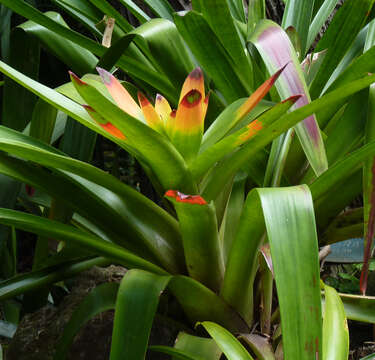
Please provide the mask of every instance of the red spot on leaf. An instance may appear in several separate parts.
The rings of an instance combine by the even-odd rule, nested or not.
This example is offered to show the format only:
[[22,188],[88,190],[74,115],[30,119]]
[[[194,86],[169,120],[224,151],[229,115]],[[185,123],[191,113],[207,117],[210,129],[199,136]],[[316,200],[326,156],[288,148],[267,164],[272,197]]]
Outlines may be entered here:
[[32,197],[35,193],[35,188],[34,188],[31,186],[27,184],[25,186],[26,192],[28,195],[28,196]]
[[202,95],[198,90],[194,89],[190,91],[182,98],[180,105],[190,108],[197,106],[200,101],[202,97]]
[[165,194],[166,197],[170,197],[175,198],[176,201],[179,202],[194,204],[201,205],[205,205],[208,203],[199,195],[187,195],[175,190],[168,190]]

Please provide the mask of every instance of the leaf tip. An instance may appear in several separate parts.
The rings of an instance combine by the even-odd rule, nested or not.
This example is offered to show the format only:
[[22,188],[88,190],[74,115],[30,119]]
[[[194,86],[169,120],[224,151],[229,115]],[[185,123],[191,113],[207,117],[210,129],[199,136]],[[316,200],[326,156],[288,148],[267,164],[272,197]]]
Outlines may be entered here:
[[113,75],[106,70],[102,68],[98,67],[96,67],[96,69],[100,76],[104,84],[109,85],[111,84]]
[[87,83],[86,83],[79,78],[74,72],[70,71],[69,72],[70,78],[72,82],[77,84],[78,85],[87,85]]
[[167,190],[165,194],[166,197],[174,198],[177,202],[187,203],[199,205],[205,205],[208,203],[199,195],[187,195],[175,190]]
[[299,94],[297,95],[293,95],[282,101],[282,103],[285,103],[290,101],[291,102],[294,104],[296,102],[303,96],[305,95]]

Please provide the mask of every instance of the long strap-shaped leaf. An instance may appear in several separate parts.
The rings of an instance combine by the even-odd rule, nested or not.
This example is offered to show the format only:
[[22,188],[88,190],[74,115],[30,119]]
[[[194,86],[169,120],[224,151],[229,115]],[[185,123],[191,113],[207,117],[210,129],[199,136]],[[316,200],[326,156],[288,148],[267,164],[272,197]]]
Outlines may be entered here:
[[[73,42],[85,48],[98,56],[103,56],[107,49],[107,48],[84,36],[79,33],[67,28],[52,20],[30,5],[22,0],[0,0],[0,3],[2,3],[20,15],[25,17],[51,30]],[[171,99],[175,99],[175,89],[165,77],[136,60],[128,56],[122,56],[118,62],[118,65],[126,71],[140,79],[142,79],[156,88],[158,88],[163,94]]]
[[66,261],[57,265],[42,268],[42,269],[13,277],[7,280],[0,282],[0,297],[1,301],[6,300],[19,295],[24,294],[29,291],[36,290],[44,286],[52,284],[74,276],[94,266],[106,266],[110,265],[112,261],[107,258],[100,257],[96,257],[91,259],[70,261]]
[[325,292],[324,314],[323,325],[323,360],[347,360],[349,355],[349,332],[343,303],[335,289],[326,285],[324,286]]
[[133,270],[127,272],[120,285],[117,297],[111,348],[110,360],[121,360],[125,359],[140,360],[144,360],[146,354],[148,339],[153,321],[159,301],[159,297],[167,285],[171,277],[157,275],[140,270]]
[[213,204],[207,204],[203,198],[198,195],[194,196],[186,195],[174,190],[168,190],[165,195],[173,204],[177,213],[181,230],[184,248],[184,252],[188,271],[191,276],[202,283],[215,291],[219,291],[222,281],[224,273],[224,263],[219,242],[217,221],[215,208]]
[[[238,234],[234,242],[230,253],[222,291],[222,295],[247,321],[251,320],[251,311],[248,307],[252,305],[253,280],[255,275],[258,250],[263,232],[265,223],[270,246],[280,307],[285,359],[309,359],[314,360],[321,357],[322,341],[322,329],[319,278],[318,246],[313,205],[311,196],[307,185],[298,187],[254,189],[248,196],[239,227]],[[310,309],[307,313],[306,308]]]
[[359,1],[353,0],[347,0],[339,10],[322,38],[319,42],[315,50],[316,51],[321,51],[328,48],[327,53],[317,74],[310,87],[310,93],[312,98],[314,99],[318,97],[323,89],[327,81],[345,54],[359,32],[363,26],[366,19],[367,18],[374,3],[374,0],[363,0]]
[[115,259],[125,266],[141,268],[160,274],[167,274],[164,270],[153,264],[131,253],[118,245],[105,241],[97,237],[64,224],[44,218],[16,211],[5,209],[0,209],[0,223],[9,225],[47,237],[58,239],[62,241],[71,241],[83,247],[90,249],[99,254],[105,255],[107,257]]
[[[265,20],[259,23],[250,39],[254,44],[260,53],[266,65],[267,69],[270,73],[274,73],[277,69],[288,64],[285,69],[276,82],[275,85],[280,95],[284,98],[294,95],[303,95],[294,106],[294,110],[309,103],[310,97],[298,59],[294,49],[287,35],[280,26],[270,20]],[[318,124],[314,115],[311,115],[295,126],[296,131],[306,155],[312,167],[318,176],[327,169],[328,165],[324,146]]]
[[219,325],[212,322],[202,322],[201,324],[215,341],[219,347],[223,352],[228,360],[253,360],[253,359],[241,343],[227,330]]
[[184,332],[180,332],[175,342],[174,347],[158,346],[154,346],[150,347],[150,350],[156,351],[168,354],[173,356],[172,360],[219,360],[222,354],[222,351],[218,347],[213,339],[204,338],[196,336],[194,336]]
[[[122,225],[137,228],[143,239],[147,242],[154,239],[159,239],[154,243],[153,250],[160,254],[158,258],[173,257],[177,257],[181,256],[182,250],[178,225],[175,219],[162,209],[139,193],[103,171],[88,164],[68,157],[53,148],[42,143],[36,140],[14,131],[0,126],[0,148],[10,153],[35,162],[38,164],[71,172],[120,195],[126,201],[125,218],[129,221]],[[173,254],[167,255],[171,249]],[[167,253],[163,252],[167,249]]]
[[290,0],[286,3],[286,7],[283,16],[282,23],[282,27],[285,29],[292,25],[295,28],[299,36],[301,43],[302,57],[305,52],[309,26],[311,19],[313,11],[314,5],[314,0]]

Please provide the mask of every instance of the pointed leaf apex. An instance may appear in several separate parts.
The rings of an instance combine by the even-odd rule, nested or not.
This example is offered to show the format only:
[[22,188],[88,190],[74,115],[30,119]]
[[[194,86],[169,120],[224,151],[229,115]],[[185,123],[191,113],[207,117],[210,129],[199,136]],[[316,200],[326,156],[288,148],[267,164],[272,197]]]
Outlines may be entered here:
[[70,78],[72,82],[76,83],[78,85],[87,85],[87,83],[86,83],[79,78],[76,74],[71,71],[69,71]]
[[291,96],[288,98],[282,101],[281,103],[285,103],[289,101],[291,101],[293,103],[297,102],[302,96],[305,96],[301,94],[298,95],[295,95]]
[[96,67],[96,69],[100,76],[104,84],[111,84],[113,75],[111,73],[104,69],[99,67]]
[[137,94],[139,103],[141,106],[142,107],[146,106],[150,103],[148,99],[146,97],[142,92],[138,91]]
[[193,78],[194,79],[199,80],[203,77],[203,73],[200,67],[196,67],[188,76],[189,78]]
[[205,205],[208,203],[199,195],[187,195],[175,190],[168,190],[165,194],[166,197],[170,197],[175,199],[178,202],[194,204],[199,205]]
[[278,70],[274,73],[270,79],[270,87],[275,83],[278,78],[285,69],[291,62],[290,60],[289,62],[288,62]]
[[177,113],[177,110],[175,109],[171,111],[170,116],[170,117],[175,118]]

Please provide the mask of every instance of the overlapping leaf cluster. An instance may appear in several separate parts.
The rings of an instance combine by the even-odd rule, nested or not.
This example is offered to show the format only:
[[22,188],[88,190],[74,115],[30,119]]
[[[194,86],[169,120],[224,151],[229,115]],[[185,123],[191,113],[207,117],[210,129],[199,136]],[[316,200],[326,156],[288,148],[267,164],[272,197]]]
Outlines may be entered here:
[[[59,344],[54,359],[63,359],[80,325],[103,309],[117,307],[110,359],[144,359],[151,327],[161,292],[168,288],[192,324],[199,322],[215,341],[181,333],[174,348],[162,347],[151,348],[184,359],[219,359],[223,352],[228,359],[275,359],[284,354],[284,359],[348,359],[348,337],[345,317],[374,323],[373,298],[338,295],[335,290],[319,282],[318,246],[339,241],[365,233],[367,249],[360,290],[366,293],[366,272],[374,232],[373,157],[375,153],[373,104],[374,60],[372,8],[375,0],[347,0],[334,17],[331,24],[311,54],[310,49],[317,34],[335,6],[336,0],[314,1],[288,0],[281,26],[265,18],[265,1],[249,0],[247,14],[241,0],[193,0],[191,11],[175,12],[166,0],[144,2],[158,18],[151,18],[131,0],[119,0],[136,17],[140,26],[134,27],[105,0],[53,0],[98,38],[103,37],[102,15],[116,19],[109,48],[69,28],[58,13],[42,13],[22,0],[0,0],[1,4],[30,20],[13,30],[11,42],[31,40],[24,49],[32,54],[29,69],[16,63],[20,49],[9,47],[9,60],[0,63],[5,78],[3,116],[0,132],[0,171],[16,198],[22,182],[38,192],[20,195],[32,215],[4,208],[14,206],[14,199],[0,209],[0,223],[39,234],[33,272],[0,282],[0,299],[5,300],[58,281],[94,265],[115,262],[130,269],[119,286],[99,286],[76,311]],[[164,201],[162,208],[106,172],[89,164],[97,133],[108,138],[135,157]],[[40,43],[72,68],[71,81],[53,90],[36,81],[39,48]],[[363,216],[351,217],[342,211],[362,192],[364,196]],[[142,91],[137,93],[133,84],[119,81],[113,74],[116,69],[123,70]],[[55,239],[60,245],[52,257],[48,257],[48,240]],[[62,150],[51,145],[64,133]],[[13,105],[22,98],[29,105],[22,110]],[[273,282],[277,288],[278,306],[273,303]],[[325,297],[323,318],[321,302],[321,289]],[[91,305],[101,298],[97,310]],[[249,332],[258,323],[257,334]],[[233,335],[239,336],[250,352]]]

